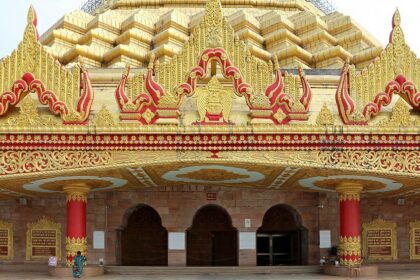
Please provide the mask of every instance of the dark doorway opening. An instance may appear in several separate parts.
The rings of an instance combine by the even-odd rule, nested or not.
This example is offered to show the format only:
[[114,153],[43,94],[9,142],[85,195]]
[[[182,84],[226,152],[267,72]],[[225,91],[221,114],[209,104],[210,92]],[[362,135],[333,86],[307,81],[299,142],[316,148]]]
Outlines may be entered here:
[[232,222],[228,213],[221,207],[214,205],[207,205],[198,210],[194,217],[192,226],[187,231],[187,266],[238,266],[238,231],[232,226]]
[[264,266],[287,265],[302,265],[307,264],[308,254],[308,237],[307,230],[302,225],[300,217],[296,210],[289,206],[285,205],[278,205],[269,209],[264,216],[262,225],[257,232],[257,266]]
[[168,266],[168,250],[167,246],[168,242],[168,232],[162,225],[161,219],[159,215],[152,207],[145,205],[140,205],[134,209],[128,217],[126,227],[121,232],[121,264],[128,266]]

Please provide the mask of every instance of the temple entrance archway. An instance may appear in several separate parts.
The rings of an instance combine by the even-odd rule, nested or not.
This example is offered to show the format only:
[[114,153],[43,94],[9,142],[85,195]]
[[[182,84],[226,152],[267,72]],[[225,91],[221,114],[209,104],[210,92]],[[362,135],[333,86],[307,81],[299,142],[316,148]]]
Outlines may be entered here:
[[264,216],[262,225],[257,232],[257,265],[260,266],[287,265],[302,265],[307,263],[308,245],[308,237],[306,228],[303,227],[299,213],[293,208],[287,205],[276,205],[268,210]]
[[125,227],[121,232],[121,264],[129,266],[168,266],[168,232],[162,225],[161,217],[153,208],[147,205],[140,205],[129,211],[131,212],[127,214],[127,222]]
[[237,229],[233,227],[230,215],[222,207],[215,205],[207,205],[198,210],[194,217],[192,225],[187,231],[187,266],[238,266],[238,233]]

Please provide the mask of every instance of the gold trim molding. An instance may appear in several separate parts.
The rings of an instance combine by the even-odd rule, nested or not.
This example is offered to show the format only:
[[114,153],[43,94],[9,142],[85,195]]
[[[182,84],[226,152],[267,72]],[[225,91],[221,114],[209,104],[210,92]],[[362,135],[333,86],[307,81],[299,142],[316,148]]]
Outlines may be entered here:
[[8,233],[8,237],[7,235],[8,241],[7,240],[8,251],[8,255],[6,256],[0,256],[0,260],[13,260],[14,256],[13,237],[13,224],[2,220],[0,220],[0,230],[6,230]]
[[[364,258],[370,261],[375,261],[394,260],[398,259],[397,235],[396,224],[395,222],[387,221],[380,219],[376,219],[371,222],[367,223],[363,223],[362,227],[363,253]],[[376,231],[385,230],[390,231],[391,235],[390,237],[391,241],[390,248],[391,246],[391,254],[388,256],[368,256],[368,244],[367,232],[373,230],[378,230]]]
[[43,217],[39,221],[32,223],[27,223],[27,230],[26,253],[26,260],[41,260],[48,259],[48,257],[42,256],[32,256],[32,230],[48,230],[55,231],[55,240],[56,244],[55,248],[56,252],[56,256],[59,261],[61,260],[61,223],[55,223]]

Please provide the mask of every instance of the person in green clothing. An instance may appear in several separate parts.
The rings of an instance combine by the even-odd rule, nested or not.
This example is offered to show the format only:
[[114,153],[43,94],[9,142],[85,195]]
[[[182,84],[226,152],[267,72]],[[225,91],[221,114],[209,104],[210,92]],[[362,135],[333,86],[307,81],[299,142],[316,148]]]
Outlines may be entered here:
[[83,256],[82,255],[80,251],[78,251],[77,254],[74,259],[73,270],[73,276],[76,278],[80,278],[82,274],[84,265],[86,260],[87,259]]

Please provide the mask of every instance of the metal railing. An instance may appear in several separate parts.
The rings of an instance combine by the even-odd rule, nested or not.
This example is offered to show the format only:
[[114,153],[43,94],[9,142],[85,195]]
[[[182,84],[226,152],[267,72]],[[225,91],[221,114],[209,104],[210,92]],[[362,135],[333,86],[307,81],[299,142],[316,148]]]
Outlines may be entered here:
[[81,10],[87,13],[91,14],[95,13],[96,9],[104,3],[104,0],[89,0],[84,4],[82,5]]
[[[326,14],[329,14],[335,11],[336,11],[336,9],[331,0],[305,0],[309,2],[310,2],[315,5],[315,6]],[[81,10],[87,13],[92,14],[95,12],[98,7],[102,5],[105,1],[106,0],[88,0],[82,5]]]
[[335,11],[336,11],[336,7],[333,4],[331,0],[305,0],[309,2],[310,2],[315,5],[315,6],[326,14],[329,14]]

